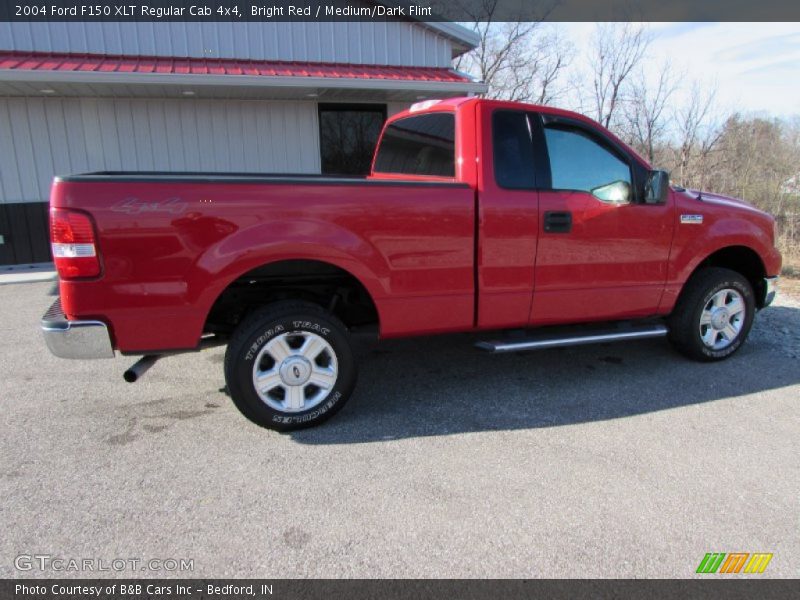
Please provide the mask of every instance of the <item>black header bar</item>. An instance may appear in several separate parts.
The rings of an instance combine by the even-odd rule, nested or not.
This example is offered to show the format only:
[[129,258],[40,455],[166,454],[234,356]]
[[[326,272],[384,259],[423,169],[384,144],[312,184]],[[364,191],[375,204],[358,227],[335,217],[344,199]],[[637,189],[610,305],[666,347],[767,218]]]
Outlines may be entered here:
[[97,0],[90,2],[71,0],[4,0],[0,5],[0,21],[84,21],[201,21],[255,22],[278,21],[388,21],[399,20],[468,22],[483,21],[545,21],[558,22],[636,21],[656,22],[661,21],[705,22],[716,21],[800,21],[800,3],[795,0],[638,0],[321,0],[150,0],[143,2],[132,0]]
[[187,600],[295,600],[329,600],[341,598],[349,600],[440,600],[447,598],[462,600],[506,600],[540,598],[559,600],[647,598],[651,600],[679,598],[689,600],[696,598],[724,598],[728,600],[770,600],[796,597],[797,580],[710,579],[666,580],[649,579],[631,580],[598,579],[564,580],[541,579],[527,580],[454,580],[395,579],[391,580],[357,579],[344,580],[252,579],[164,579],[116,580],[110,579],[0,580],[0,597],[9,600],[173,600],[180,598]]
[[336,599],[359,600],[440,600],[444,599],[479,600],[548,598],[553,600],[610,599],[667,599],[724,598],[728,600],[770,600],[796,597],[798,581],[793,580],[727,579],[717,578],[686,580],[376,580],[255,580],[234,579],[226,580],[196,579],[146,580],[80,579],[58,580],[0,580],[0,597],[7,600],[202,600],[295,600],[329,600]]

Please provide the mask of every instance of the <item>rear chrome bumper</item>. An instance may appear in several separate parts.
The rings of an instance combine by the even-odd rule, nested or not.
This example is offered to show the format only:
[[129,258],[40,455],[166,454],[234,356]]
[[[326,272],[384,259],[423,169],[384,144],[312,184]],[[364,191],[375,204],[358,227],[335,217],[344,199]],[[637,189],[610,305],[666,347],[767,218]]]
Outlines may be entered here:
[[776,296],[777,292],[777,284],[779,277],[775,276],[773,277],[768,277],[764,278],[764,297],[763,306],[765,307],[770,305],[774,300]]
[[81,359],[114,358],[114,352],[107,325],[103,322],[94,320],[76,321],[67,320],[61,307],[60,299],[57,299],[41,319],[41,327],[45,341],[51,353],[59,358]]

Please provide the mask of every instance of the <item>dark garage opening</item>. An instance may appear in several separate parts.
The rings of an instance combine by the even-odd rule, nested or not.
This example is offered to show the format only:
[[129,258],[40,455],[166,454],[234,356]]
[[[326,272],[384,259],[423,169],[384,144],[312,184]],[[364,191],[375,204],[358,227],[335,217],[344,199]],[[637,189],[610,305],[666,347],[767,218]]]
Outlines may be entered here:
[[382,104],[329,104],[321,103],[319,107],[321,166],[322,174],[337,175],[368,175],[374,150],[386,116],[386,106]]

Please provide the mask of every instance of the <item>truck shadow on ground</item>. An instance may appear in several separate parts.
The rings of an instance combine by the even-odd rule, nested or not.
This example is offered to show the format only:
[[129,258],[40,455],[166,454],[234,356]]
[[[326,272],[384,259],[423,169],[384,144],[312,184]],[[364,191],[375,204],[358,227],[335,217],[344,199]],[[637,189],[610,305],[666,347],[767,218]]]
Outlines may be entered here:
[[455,335],[357,345],[361,373],[357,390],[347,406],[335,418],[319,427],[291,433],[292,439],[305,444],[347,444],[473,432],[551,427],[620,418],[762,392],[800,383],[800,309],[780,306],[760,314],[745,346],[728,361],[704,364],[693,362],[676,353],[665,339],[557,349],[504,355],[489,355],[472,347],[479,338],[472,335]]

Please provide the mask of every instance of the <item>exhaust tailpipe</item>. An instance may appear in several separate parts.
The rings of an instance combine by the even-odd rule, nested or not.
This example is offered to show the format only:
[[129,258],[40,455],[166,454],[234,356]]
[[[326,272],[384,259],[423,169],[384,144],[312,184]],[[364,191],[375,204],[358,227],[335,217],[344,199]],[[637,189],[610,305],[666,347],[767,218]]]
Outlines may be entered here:
[[126,382],[133,383],[137,381],[148,369],[154,365],[156,361],[160,359],[162,355],[145,355],[124,372],[123,377]]
[[158,354],[146,355],[142,357],[127,370],[123,373],[123,377],[126,382],[133,383],[139,380],[141,376],[161,358],[167,356],[189,352],[196,352],[226,344],[225,338],[213,335],[208,335],[203,337],[197,347],[193,349],[187,350],[170,351],[163,354]]

